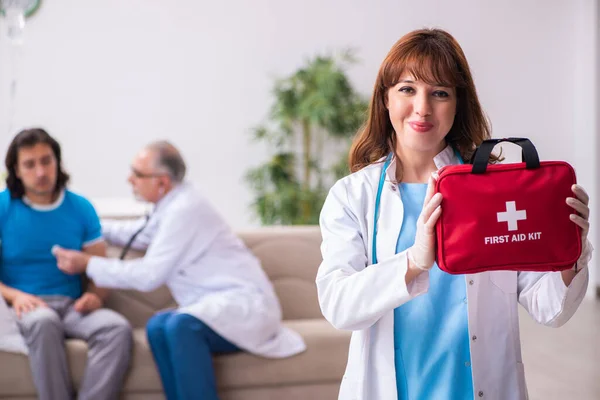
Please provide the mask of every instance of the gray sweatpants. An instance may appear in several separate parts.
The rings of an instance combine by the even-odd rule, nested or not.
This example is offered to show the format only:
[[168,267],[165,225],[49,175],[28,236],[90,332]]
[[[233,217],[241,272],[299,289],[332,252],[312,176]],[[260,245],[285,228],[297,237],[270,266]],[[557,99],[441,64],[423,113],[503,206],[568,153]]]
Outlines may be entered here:
[[85,340],[88,345],[87,363],[81,386],[78,393],[78,400],[109,400],[117,399],[128,367],[131,354],[132,343],[131,328],[127,320],[119,314],[111,310],[103,308],[87,314],[81,314],[73,309],[74,299],[61,296],[40,296],[50,308],[39,308],[24,314],[17,321],[21,332],[29,348],[29,360],[33,378],[40,400],[65,400],[72,399],[74,393],[67,362],[64,342],[64,338],[75,338]]

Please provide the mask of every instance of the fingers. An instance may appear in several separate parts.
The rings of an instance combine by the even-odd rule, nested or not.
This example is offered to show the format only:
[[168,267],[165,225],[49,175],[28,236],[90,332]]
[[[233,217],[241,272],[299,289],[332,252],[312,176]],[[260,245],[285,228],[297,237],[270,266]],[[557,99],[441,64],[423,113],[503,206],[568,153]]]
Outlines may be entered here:
[[65,262],[63,261],[68,260],[68,257],[63,250],[58,250],[53,253],[58,263]]
[[590,211],[588,206],[578,199],[572,198],[573,197],[569,197],[566,199],[566,203],[576,211],[578,212],[580,216],[587,220],[589,219],[589,215]]
[[438,220],[442,212],[441,205],[438,205],[431,214],[431,215],[427,221],[425,222],[425,226],[427,230],[427,232],[431,232],[433,231]]
[[68,252],[64,249],[60,248],[59,246],[55,245],[52,249],[52,253],[56,259],[57,261],[57,266],[62,270],[65,272],[69,272],[69,265],[70,267]]
[[88,306],[88,311],[91,312],[101,308],[103,303],[97,300],[92,300]]
[[20,319],[23,314],[33,311],[38,308],[47,307],[47,305],[42,299],[32,296],[22,300],[17,303],[13,305],[17,316]]
[[57,259],[57,264],[58,268],[67,274],[71,275],[76,274],[73,263],[72,264],[71,260],[66,257],[61,257]]
[[579,185],[575,184],[576,185],[572,185],[571,190],[580,201],[587,206],[589,203],[589,196],[583,187]]
[[94,298],[85,296],[76,301],[74,305],[74,310],[80,313],[87,313],[97,309],[103,305]]
[[589,196],[582,186],[576,184],[570,187],[576,198],[568,197],[565,202],[579,214],[570,214],[570,218],[576,225],[580,227],[582,231],[581,233],[583,238],[587,237],[590,225],[589,221],[590,211],[588,206],[589,202]]
[[33,301],[35,306],[38,307],[48,307],[48,306],[41,298],[35,297]]
[[30,300],[26,302],[25,302],[22,307],[23,312],[28,312],[32,311],[36,309],[37,305],[34,300]]
[[13,305],[17,318],[20,319],[24,310],[23,310],[21,305]]
[[82,313],[85,309],[86,302],[85,298],[80,298],[75,302],[74,307],[75,311]]
[[430,176],[430,177],[428,181],[428,185],[425,197],[424,204],[428,204],[431,199],[434,195],[435,191],[435,186],[437,178],[437,174],[435,173]]
[[89,258],[86,258],[85,254],[78,251],[60,249],[56,251],[56,255],[57,265],[59,269],[66,273],[71,275],[78,274],[84,272]]
[[587,234],[590,225],[589,221],[578,215],[574,214],[570,214],[570,218],[574,223],[580,227],[581,227],[585,234]]
[[68,274],[70,273],[68,266],[68,262],[65,260],[61,258],[58,258],[57,261],[57,267],[64,272]]
[[57,245],[53,245],[51,249],[51,254],[53,254],[56,258],[58,253],[59,254],[61,247]]
[[441,193],[436,193],[431,199],[428,203],[423,203],[425,204],[422,210],[421,214],[422,222],[425,224],[431,218],[432,214],[441,204],[443,197]]

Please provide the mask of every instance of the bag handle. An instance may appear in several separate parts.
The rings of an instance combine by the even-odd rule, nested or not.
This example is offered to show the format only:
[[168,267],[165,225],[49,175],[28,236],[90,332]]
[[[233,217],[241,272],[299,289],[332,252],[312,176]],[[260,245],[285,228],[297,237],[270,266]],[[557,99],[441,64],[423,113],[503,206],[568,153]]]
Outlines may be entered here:
[[472,158],[472,162],[473,166],[472,171],[473,174],[482,174],[486,172],[489,159],[492,151],[496,145],[502,142],[510,142],[522,147],[522,159],[526,164],[526,169],[535,169],[540,167],[539,157],[536,149],[532,142],[526,138],[520,138],[512,137],[510,138],[492,139],[486,140],[477,148]]

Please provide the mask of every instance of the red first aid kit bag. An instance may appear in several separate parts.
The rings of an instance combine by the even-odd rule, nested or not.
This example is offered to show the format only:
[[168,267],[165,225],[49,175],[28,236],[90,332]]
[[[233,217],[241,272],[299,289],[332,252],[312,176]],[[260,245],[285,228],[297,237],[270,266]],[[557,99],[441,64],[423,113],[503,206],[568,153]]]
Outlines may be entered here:
[[[472,158],[472,164],[447,166],[440,169],[435,191],[442,193],[442,213],[436,225],[437,239],[437,262],[440,269],[453,275],[495,270],[542,271],[557,271],[572,268],[581,254],[582,245],[579,227],[568,217],[576,211],[566,204],[566,197],[574,197],[571,188],[576,182],[575,172],[568,163],[560,161],[540,161],[534,145],[525,137],[486,140],[477,149]],[[496,144],[506,141],[521,145],[523,162],[508,164],[488,164],[489,157]]]

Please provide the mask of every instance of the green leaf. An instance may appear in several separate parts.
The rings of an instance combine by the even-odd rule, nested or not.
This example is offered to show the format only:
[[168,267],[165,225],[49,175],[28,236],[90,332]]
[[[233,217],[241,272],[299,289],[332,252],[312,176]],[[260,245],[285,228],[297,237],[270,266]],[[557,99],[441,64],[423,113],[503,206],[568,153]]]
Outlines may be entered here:
[[[254,139],[266,141],[275,150],[272,158],[263,164],[248,171],[245,178],[256,197],[251,207],[263,224],[316,224],[329,187],[339,178],[349,172],[346,163],[347,151],[340,152],[340,161],[329,167],[317,159],[321,154],[313,154],[315,142],[318,148],[329,140],[343,140],[349,149],[350,140],[365,120],[368,104],[365,98],[355,91],[346,73],[347,68],[358,61],[354,49],[344,49],[336,54],[319,54],[309,59],[291,75],[274,80],[272,91],[274,100],[269,112],[269,120],[253,130]],[[296,153],[288,151],[300,145],[304,147]]]

